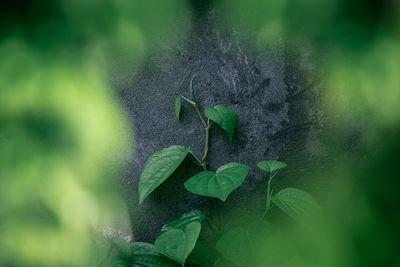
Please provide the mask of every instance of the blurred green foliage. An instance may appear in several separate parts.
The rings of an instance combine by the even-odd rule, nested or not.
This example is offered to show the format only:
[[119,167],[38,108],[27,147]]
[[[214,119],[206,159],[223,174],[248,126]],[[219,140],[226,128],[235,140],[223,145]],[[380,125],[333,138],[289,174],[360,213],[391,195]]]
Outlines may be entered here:
[[182,20],[184,5],[179,1],[19,1],[5,3],[0,12],[1,20],[0,29],[0,156],[0,266],[96,266],[102,258],[98,256],[92,239],[102,227],[114,226],[129,232],[129,221],[124,201],[118,188],[119,172],[129,155],[133,140],[126,117],[109,84],[109,71],[113,69],[120,79],[128,79],[133,75],[132,70],[155,43],[173,38],[163,27],[183,27],[176,22]]
[[[133,76],[132,71],[144,56],[160,44],[174,39],[174,33],[187,30],[183,24],[190,2],[182,0],[89,1],[16,0],[5,2],[0,11],[0,266],[96,266],[102,259],[92,241],[94,229],[117,224],[120,229],[130,231],[125,204],[118,189],[118,169],[122,168],[133,141],[126,117],[109,85],[109,79],[128,80]],[[335,182],[330,191],[319,197],[327,217],[305,224],[287,226],[278,240],[265,244],[265,255],[257,260],[264,266],[400,266],[399,226],[400,218],[397,206],[400,202],[397,161],[400,157],[399,105],[400,101],[400,1],[291,0],[271,1],[247,0],[222,0],[213,2],[214,6],[231,26],[253,36],[259,49],[268,49],[274,42],[284,42],[288,47],[307,42],[315,51],[321,68],[315,72],[325,83],[321,98],[329,121],[327,138],[330,151],[335,152],[331,170],[326,176]],[[341,150],[341,135],[355,123],[363,128],[363,151],[350,154]],[[230,265],[222,260],[221,266]]]

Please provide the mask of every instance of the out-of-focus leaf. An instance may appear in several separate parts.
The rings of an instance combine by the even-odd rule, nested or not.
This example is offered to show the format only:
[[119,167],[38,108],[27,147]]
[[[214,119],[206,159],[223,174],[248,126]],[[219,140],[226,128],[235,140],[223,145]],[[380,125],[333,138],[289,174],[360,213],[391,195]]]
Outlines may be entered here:
[[237,228],[233,228],[219,239],[216,245],[216,249],[226,258],[235,263],[241,266],[260,266],[260,259],[266,256],[265,245],[277,236],[277,227],[268,222],[264,221],[257,221],[259,222],[252,223],[246,228],[239,227]]
[[193,250],[189,256],[188,261],[201,266],[210,266],[211,262],[211,252],[209,248],[204,244],[200,242],[197,242]]
[[320,207],[312,195],[302,190],[295,188],[287,188],[282,190],[278,193],[272,196],[272,200],[279,208],[290,216],[295,219],[300,219],[311,215],[315,215],[320,211]]

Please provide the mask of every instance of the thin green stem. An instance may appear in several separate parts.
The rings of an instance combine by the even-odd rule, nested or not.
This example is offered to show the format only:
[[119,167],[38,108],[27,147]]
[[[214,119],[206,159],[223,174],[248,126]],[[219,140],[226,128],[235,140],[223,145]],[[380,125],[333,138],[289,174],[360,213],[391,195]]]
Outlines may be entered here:
[[192,101],[181,95],[180,97],[184,100],[190,104],[194,106],[195,104],[196,103]]
[[206,130],[206,135],[205,140],[204,153],[202,159],[201,163],[206,164],[206,159],[208,154],[209,146],[210,130],[211,126],[211,122],[208,118],[207,125],[207,126],[205,130]]
[[208,126],[204,118],[199,109],[199,107],[196,100],[193,87],[193,82],[196,77],[197,77],[197,73],[193,75],[190,84],[190,91],[192,95],[193,103],[194,103],[193,105],[195,109],[195,110],[199,117],[205,129]]
[[275,177],[275,173],[273,176],[270,172],[269,174],[269,179],[268,181],[267,192],[266,207],[264,213],[262,217],[262,219],[264,219],[270,209],[272,208],[271,203],[272,192],[271,189],[271,183],[274,177]]

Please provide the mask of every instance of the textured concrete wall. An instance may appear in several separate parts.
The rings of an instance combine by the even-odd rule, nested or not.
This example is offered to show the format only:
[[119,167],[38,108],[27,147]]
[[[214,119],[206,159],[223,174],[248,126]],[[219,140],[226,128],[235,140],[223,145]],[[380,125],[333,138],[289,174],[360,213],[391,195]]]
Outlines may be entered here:
[[191,23],[191,30],[176,43],[150,56],[140,68],[133,82],[128,85],[118,85],[120,98],[127,110],[134,126],[136,139],[135,156],[127,169],[125,183],[129,198],[134,235],[134,239],[142,241],[152,241],[164,223],[193,208],[213,208],[207,198],[193,195],[184,189],[183,183],[201,169],[187,159],[168,180],[150,195],[139,208],[138,203],[137,189],[141,169],[149,156],[156,151],[174,144],[189,146],[199,156],[203,154],[204,138],[204,131],[200,122],[192,107],[184,102],[180,122],[175,117],[173,108],[175,97],[179,95],[190,96],[189,83],[192,75],[197,72],[198,76],[194,84],[196,96],[202,111],[207,106],[221,104],[235,109],[238,114],[238,121],[232,145],[224,131],[214,124],[211,130],[211,138],[209,154],[209,169],[214,171],[220,166],[229,162],[240,162],[250,165],[250,172],[244,184],[230,195],[227,201],[221,205],[222,213],[226,215],[228,210],[240,212],[242,217],[256,216],[263,211],[266,188],[264,175],[256,167],[257,162],[268,159],[279,159],[289,163],[289,167],[281,175],[274,185],[277,189],[288,184],[295,185],[308,183],[303,167],[324,153],[324,146],[319,140],[319,130],[322,125],[322,115],[317,103],[319,90],[317,78],[312,75],[314,66],[308,53],[302,48],[295,52],[287,47],[282,41],[257,52],[251,45],[252,41],[224,26],[213,11],[198,6],[187,23]]

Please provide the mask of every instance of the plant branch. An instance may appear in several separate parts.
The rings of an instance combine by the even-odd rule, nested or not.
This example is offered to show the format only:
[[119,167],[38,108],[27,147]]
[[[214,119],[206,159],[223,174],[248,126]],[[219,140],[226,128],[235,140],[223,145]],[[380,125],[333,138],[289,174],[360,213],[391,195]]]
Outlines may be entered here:
[[270,172],[269,174],[269,177],[267,189],[267,194],[266,207],[264,213],[262,217],[262,219],[264,219],[270,209],[272,208],[271,203],[272,192],[271,189],[271,182],[275,176],[276,174],[276,172],[273,176]]
[[196,103],[192,101],[181,95],[180,97],[184,100],[188,102],[190,104],[194,106],[195,104]]
[[208,127],[206,122],[205,122],[204,118],[201,113],[198,106],[195,96],[193,86],[193,82],[196,77],[197,77],[197,73],[193,75],[190,84],[190,91],[192,95],[193,103],[195,104],[191,104],[194,106],[195,110],[199,117],[205,129],[206,128]]
[[206,135],[205,140],[204,153],[202,159],[201,163],[206,164],[206,159],[208,154],[209,146],[210,130],[211,126],[211,122],[208,118],[207,125],[207,126],[205,130],[206,130]]

